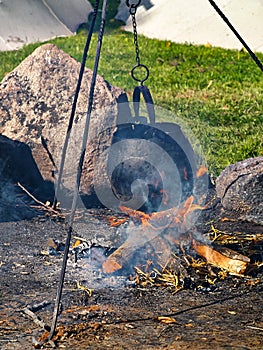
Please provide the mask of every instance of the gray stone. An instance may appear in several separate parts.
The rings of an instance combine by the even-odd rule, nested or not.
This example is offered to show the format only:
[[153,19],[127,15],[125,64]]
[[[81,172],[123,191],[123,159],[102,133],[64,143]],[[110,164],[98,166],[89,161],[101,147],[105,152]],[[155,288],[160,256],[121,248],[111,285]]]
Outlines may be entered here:
[[263,225],[263,156],[254,158],[250,158],[229,166],[225,169],[224,169],[216,180],[216,187],[217,195],[221,200],[223,207],[228,210],[234,211],[240,214],[240,218],[246,220],[255,222]]
[[[18,140],[28,145],[32,151],[34,159],[44,180],[54,181],[54,174],[59,169],[61,150],[65,137],[80,69],[80,63],[54,45],[49,43],[38,48],[17,67],[2,80],[0,94],[0,133],[14,140]],[[83,170],[81,189],[84,193],[88,194],[92,192],[94,167],[101,154],[111,143],[111,139],[118,112],[117,103],[127,96],[120,88],[111,86],[101,77],[97,75],[90,125],[90,130]],[[84,74],[76,111],[76,117],[74,122],[65,164],[63,183],[66,188],[72,189],[74,184],[84,127],[92,74],[91,70],[86,68]]]

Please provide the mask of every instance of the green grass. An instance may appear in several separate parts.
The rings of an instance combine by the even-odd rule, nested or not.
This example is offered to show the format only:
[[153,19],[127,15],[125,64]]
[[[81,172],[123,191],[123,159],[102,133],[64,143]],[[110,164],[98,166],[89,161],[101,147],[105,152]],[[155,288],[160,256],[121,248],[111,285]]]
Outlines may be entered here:
[[[150,75],[147,84],[151,91],[156,105],[164,107],[175,114],[189,126],[200,142],[208,164],[210,172],[217,176],[221,170],[230,164],[251,157],[255,157],[263,154],[263,74],[246,52],[209,47],[177,44],[166,41],[159,41],[139,36],[141,62],[149,67]],[[135,57],[132,34],[119,30],[107,31],[104,37],[99,72],[110,84],[124,88],[130,96],[133,88],[136,84],[130,76],[130,71],[135,63]],[[42,43],[27,45],[20,50],[9,52],[0,52],[1,67],[0,74],[1,79]],[[75,36],[66,38],[58,38],[51,41],[80,62],[86,38],[83,32]],[[96,46],[96,36],[94,36],[88,61],[86,65],[92,69]],[[262,62],[263,54],[257,54]]]

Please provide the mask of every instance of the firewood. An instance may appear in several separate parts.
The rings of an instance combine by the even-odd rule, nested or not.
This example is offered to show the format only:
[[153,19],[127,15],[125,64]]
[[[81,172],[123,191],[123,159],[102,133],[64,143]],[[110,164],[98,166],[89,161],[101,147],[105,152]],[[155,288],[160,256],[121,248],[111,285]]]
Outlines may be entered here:
[[103,264],[102,266],[105,273],[112,273],[122,268],[125,263],[133,256],[137,249],[143,247],[147,242],[152,240],[158,236],[159,232],[156,230],[152,230],[150,226],[145,227],[143,230],[141,226],[136,226],[131,222],[127,230],[128,238],[117,250],[113,252]]
[[233,251],[229,249],[225,250],[224,253],[219,252],[213,248],[203,243],[198,242],[197,240],[193,239],[192,246],[198,254],[206,259],[207,263],[218,267],[226,270],[230,273],[239,275],[244,273],[250,260],[248,257],[244,256]]

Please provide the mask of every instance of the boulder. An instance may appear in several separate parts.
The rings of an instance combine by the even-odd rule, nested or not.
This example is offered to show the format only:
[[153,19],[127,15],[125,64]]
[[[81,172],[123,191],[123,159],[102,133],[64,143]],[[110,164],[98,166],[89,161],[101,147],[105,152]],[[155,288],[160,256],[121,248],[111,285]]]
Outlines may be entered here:
[[225,209],[236,212],[240,214],[240,218],[246,220],[255,222],[263,225],[263,157],[260,156],[255,158],[250,158],[231,165],[224,169],[216,180],[216,189],[217,195],[220,199],[222,204]]
[[[29,146],[40,173],[44,180],[54,181],[54,176],[57,172],[59,167],[62,147],[66,133],[81,64],[53,44],[45,44],[38,48],[10,73],[5,77],[1,83],[0,98],[1,102],[0,109],[0,134],[4,135],[13,140],[17,140]],[[118,112],[118,102],[127,100],[125,93],[120,88],[109,85],[102,77],[98,76],[96,82],[90,125],[89,136],[83,170],[81,192],[88,194],[93,191],[93,177],[94,165],[101,154],[111,143],[111,139]],[[76,113],[66,159],[63,180],[63,184],[66,188],[73,189],[75,182],[75,176],[82,140],[91,81],[92,71],[86,68],[84,74],[79,96]]]

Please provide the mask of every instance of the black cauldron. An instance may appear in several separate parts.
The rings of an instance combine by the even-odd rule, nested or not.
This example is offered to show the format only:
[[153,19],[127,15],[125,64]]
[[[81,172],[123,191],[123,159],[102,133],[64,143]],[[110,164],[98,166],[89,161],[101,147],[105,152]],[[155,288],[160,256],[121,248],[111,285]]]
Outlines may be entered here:
[[[122,110],[116,130],[113,136],[113,144],[119,144],[118,152],[109,157],[109,168],[114,162],[114,168],[109,171],[111,178],[110,180],[113,192],[123,206],[127,202],[129,207],[147,212],[164,210],[181,204],[194,192],[194,181],[196,170],[196,156],[190,143],[182,131],[179,125],[174,123],[156,123],[154,105],[149,91],[146,86],[139,86],[134,89],[133,101],[135,116],[131,117],[126,111],[124,115]],[[142,94],[146,103],[148,118],[139,115],[140,99],[140,94]]]

